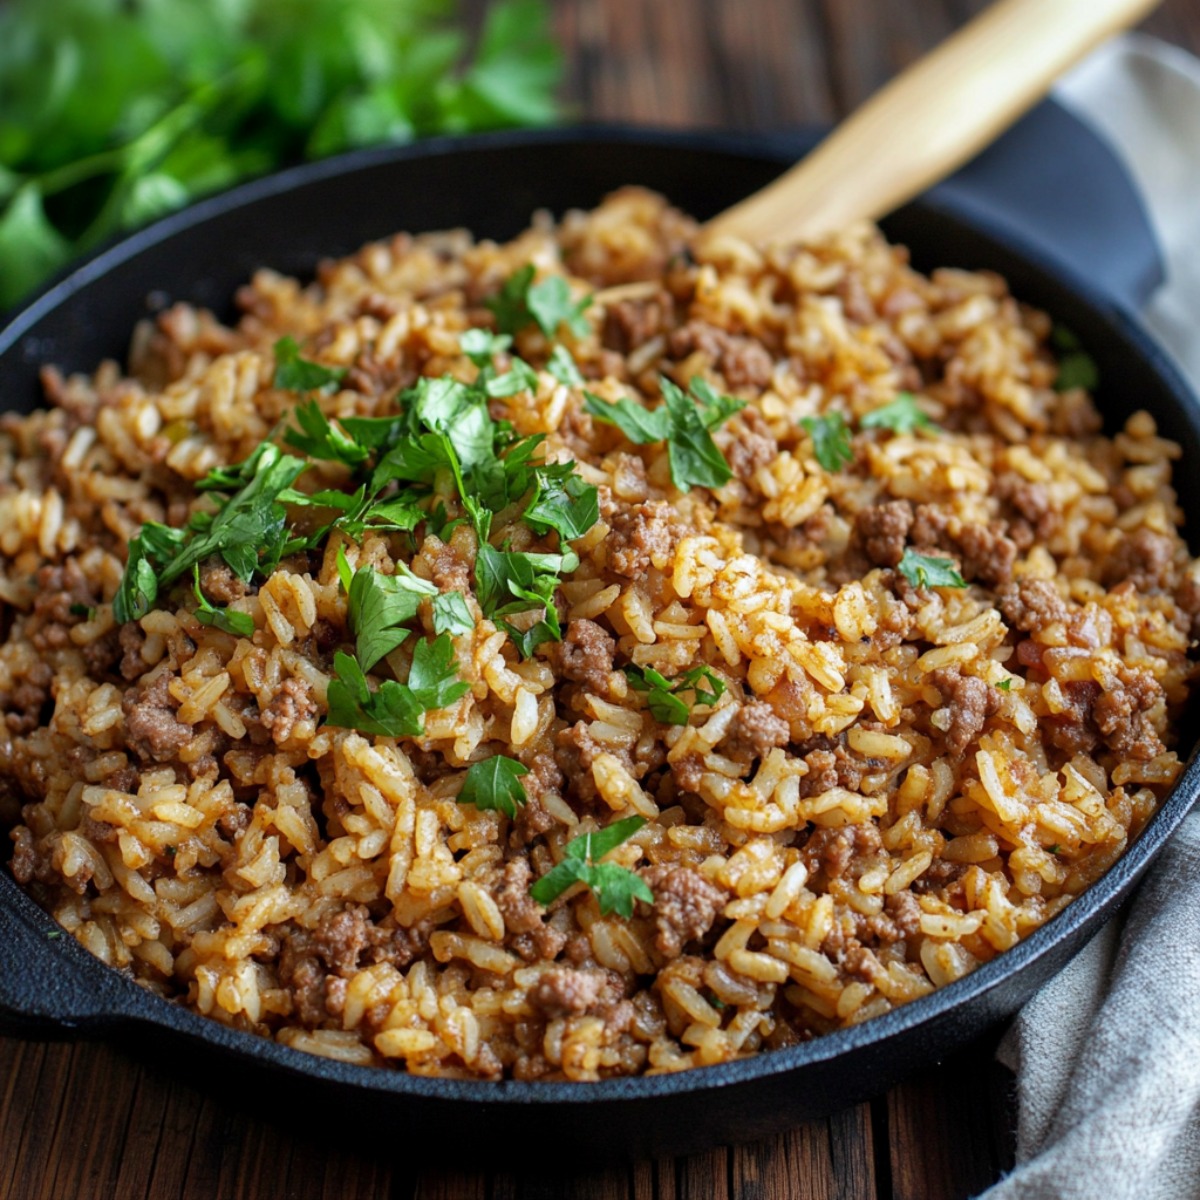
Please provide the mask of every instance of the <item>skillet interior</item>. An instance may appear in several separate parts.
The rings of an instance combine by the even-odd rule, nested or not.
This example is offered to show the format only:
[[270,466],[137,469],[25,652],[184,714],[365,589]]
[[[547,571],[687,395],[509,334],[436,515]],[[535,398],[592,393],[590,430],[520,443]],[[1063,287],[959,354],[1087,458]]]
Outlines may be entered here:
[[[93,959],[69,937],[46,938],[55,926],[15,885],[6,871],[0,873],[0,1013],[31,1032],[116,1031],[165,1051],[172,1071],[218,1082],[226,1095],[231,1071],[252,1071],[243,1095],[297,1101],[308,1111],[405,1129],[415,1153],[444,1144],[463,1154],[462,1120],[470,1120],[470,1154],[493,1154],[535,1123],[542,1139],[572,1157],[680,1152],[719,1142],[761,1137],[883,1089],[917,1064],[941,1057],[1008,1014],[1070,957],[1113,911],[1200,792],[1200,763],[1193,757],[1178,785],[1137,843],[1097,885],[1011,951],[938,993],[864,1024],[782,1052],[678,1075],[559,1085],[436,1080],[333,1063],[230,1029],[159,1000]],[[351,155],[273,177],[179,213],[93,259],[26,309],[0,336],[0,376],[6,408],[29,408],[38,402],[37,368],[44,361],[86,370],[105,356],[123,357],[131,328],[156,288],[156,301],[187,300],[229,315],[233,290],[260,264],[309,275],[319,256],[338,255],[395,230],[466,225],[482,235],[506,237],[522,228],[535,207],[591,206],[613,187],[633,181],[655,188],[698,217],[709,215],[773,177],[790,158],[776,143],[725,136],[598,131],[508,135]],[[1133,406],[1148,408],[1166,434],[1184,445],[1184,462],[1200,462],[1200,410],[1172,366],[1134,323],[1084,283],[960,217],[938,194],[884,222],[889,236],[910,246],[917,266],[987,267],[1006,275],[1016,293],[1072,327],[1098,362],[1103,383],[1097,401],[1113,422]],[[1200,524],[1200,487],[1180,470],[1176,482],[1190,527]],[[1189,727],[1181,750],[1190,751],[1196,739]]]

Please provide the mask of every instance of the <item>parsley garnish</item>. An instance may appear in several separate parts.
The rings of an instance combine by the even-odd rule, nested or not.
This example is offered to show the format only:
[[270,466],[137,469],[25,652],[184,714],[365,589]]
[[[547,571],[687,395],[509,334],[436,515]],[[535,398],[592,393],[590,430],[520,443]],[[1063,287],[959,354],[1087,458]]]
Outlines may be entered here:
[[667,377],[659,377],[664,403],[652,411],[626,397],[610,404],[585,391],[585,409],[594,417],[618,427],[630,441],[643,444],[666,440],[672,481],[680,491],[688,491],[692,486],[721,487],[732,478],[732,471],[708,432],[745,407],[745,402],[716,393],[701,377],[693,378],[689,385],[690,399]]
[[435,634],[447,633],[457,636],[471,631],[475,624],[462,592],[452,591],[434,596],[432,600],[433,622]]
[[579,337],[585,336],[591,329],[583,313],[591,303],[590,295],[578,301],[572,301],[568,281],[562,275],[551,275],[538,283],[532,283],[536,271],[532,264],[526,264],[507,279],[497,294],[485,302],[494,314],[499,328],[504,334],[514,334],[534,322],[548,339],[554,339],[561,324],[565,324],[572,333]]
[[302,391],[331,390],[344,379],[348,369],[343,367],[331,368],[302,357],[297,342],[290,336],[284,336],[274,343],[276,366],[272,384],[276,389]]
[[495,334],[485,328],[471,328],[463,332],[460,339],[460,349],[480,368],[490,366],[494,356],[508,349],[512,342],[511,336],[504,334]]
[[901,573],[914,587],[940,587],[963,588],[968,585],[955,566],[953,560],[916,554],[911,548],[906,547],[898,568]]
[[200,581],[199,564],[193,566],[194,578],[194,591],[198,604],[195,614],[197,620],[201,623],[238,637],[252,637],[255,629],[253,617],[247,613],[231,610],[227,607],[213,605],[202,593]]
[[[674,725],[687,725],[691,710],[689,705],[678,693],[689,691],[693,692],[693,703],[711,705],[716,703],[726,690],[726,684],[707,666],[695,667],[670,680],[651,668],[644,668],[631,665],[623,668],[631,686],[637,691],[647,693],[647,704],[652,715],[661,722]],[[702,687],[705,682],[709,687]]]
[[568,350],[561,345],[556,344],[546,365],[547,372],[559,382],[567,386],[581,386],[584,381],[574,359]]
[[307,467],[306,461],[284,454],[273,443],[263,443],[249,458],[237,466],[213,471],[196,486],[201,490],[230,493],[215,513],[201,512],[194,515],[182,531],[149,521],[131,542],[125,573],[112,604],[115,618],[122,623],[142,618],[153,606],[160,591],[212,555],[219,555],[243,582],[249,582],[256,571],[268,576],[289,548],[286,510],[280,498]]
[[835,412],[820,416],[802,418],[800,423],[810,435],[818,462],[826,471],[834,473],[853,460],[850,431],[842,414]]
[[938,427],[918,405],[914,396],[907,392],[900,392],[894,400],[865,414],[859,422],[861,429],[886,429],[901,435],[911,434],[917,428],[937,429]]
[[474,764],[467,771],[458,799],[461,804],[473,804],[478,810],[498,810],[511,819],[516,817],[518,806],[526,803],[527,797],[525,789],[519,778],[528,774],[528,768],[518,761],[502,755],[496,756]]
[[1009,678],[999,681],[995,686],[1000,690],[1007,692],[1011,690],[1012,680]]
[[583,835],[568,842],[564,848],[564,859],[531,886],[529,895],[545,908],[576,882],[582,882],[595,894],[602,916],[614,911],[627,920],[632,916],[634,901],[640,899],[651,905],[655,900],[651,889],[638,874],[616,864],[598,861],[634,834],[646,823],[644,818],[636,816],[617,821],[600,831]]
[[384,680],[376,691],[371,691],[364,673],[355,657],[340,651],[334,656],[334,677],[328,686],[328,724],[357,729],[363,732],[390,737],[420,736],[424,733],[423,712],[448,707],[469,690],[470,685],[458,679],[453,657],[453,645],[448,635],[441,635],[431,642],[422,639],[416,645],[407,684]]
[[498,398],[507,397],[526,390],[536,392],[538,381],[537,373],[527,362],[515,356],[511,361],[511,367],[507,373],[487,379],[483,386],[488,396]]
[[339,572],[348,596],[348,610],[350,626],[356,637],[356,656],[361,670],[365,672],[403,643],[410,631],[400,627],[415,617],[422,599],[439,594],[435,585],[414,575],[409,569],[397,563],[397,574],[386,575],[369,566],[360,567],[347,581],[349,569],[343,553],[339,548]]
[[82,617],[90,621],[94,618],[96,612],[95,608],[81,603],[72,603],[69,607],[69,614]]
[[1060,845],[1056,843],[1049,846],[1045,848],[1049,853],[1057,855],[1060,850]]
[[1093,392],[1099,384],[1099,371],[1093,358],[1084,350],[1077,336],[1069,329],[1061,325],[1054,325],[1050,339],[1055,348],[1061,352],[1058,365],[1058,373],[1054,384],[1055,390],[1061,392],[1077,388]]

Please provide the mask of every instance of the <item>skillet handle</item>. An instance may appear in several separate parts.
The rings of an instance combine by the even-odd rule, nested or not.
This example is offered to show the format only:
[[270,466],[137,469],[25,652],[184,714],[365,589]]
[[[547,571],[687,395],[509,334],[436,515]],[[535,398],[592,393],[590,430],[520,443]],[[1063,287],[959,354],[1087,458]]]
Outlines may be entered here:
[[23,893],[0,867],[0,1029],[20,1034],[45,1036],[73,1032],[101,1031],[135,1018],[146,1019],[143,1008],[151,998],[117,972],[102,965]]

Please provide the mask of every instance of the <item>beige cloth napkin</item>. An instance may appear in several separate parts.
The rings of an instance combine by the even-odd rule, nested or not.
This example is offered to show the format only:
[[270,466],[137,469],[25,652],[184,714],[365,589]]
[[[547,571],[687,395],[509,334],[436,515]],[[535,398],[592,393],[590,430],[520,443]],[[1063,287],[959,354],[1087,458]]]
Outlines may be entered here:
[[[1019,1108],[1017,1169],[985,1193],[983,1200],[1200,1200],[1200,814],[1191,814],[1153,867],[1125,918],[1114,920],[1021,1011],[1001,1045],[998,1057],[1016,1071]],[[1143,313],[1147,325],[1172,352],[1200,393],[1200,60],[1152,39],[1134,35],[1114,42],[1090,58],[1059,87],[1057,95],[1110,141],[1123,157],[1140,188],[1166,258],[1167,280]]]

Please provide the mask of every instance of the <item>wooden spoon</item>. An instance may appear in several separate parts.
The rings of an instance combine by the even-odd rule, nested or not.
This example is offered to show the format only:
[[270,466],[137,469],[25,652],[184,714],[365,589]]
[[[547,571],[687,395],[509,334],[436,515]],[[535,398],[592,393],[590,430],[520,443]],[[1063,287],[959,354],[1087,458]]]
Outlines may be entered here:
[[1046,94],[1057,78],[1105,39],[1141,20],[1160,0],[999,0],[873,96],[798,164],[768,186],[709,221],[701,230],[701,247],[726,234],[759,244],[811,240],[861,219],[878,219],[940,180],[976,154]]

